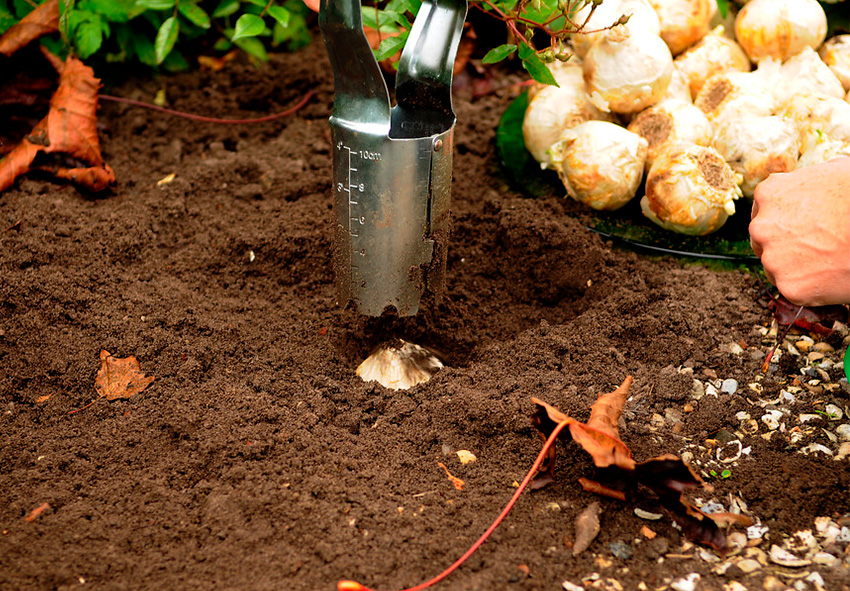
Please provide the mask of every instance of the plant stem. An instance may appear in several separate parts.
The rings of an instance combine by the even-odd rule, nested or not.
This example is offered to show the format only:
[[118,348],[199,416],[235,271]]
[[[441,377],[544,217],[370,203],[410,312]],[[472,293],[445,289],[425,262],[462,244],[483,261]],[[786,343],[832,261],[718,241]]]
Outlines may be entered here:
[[[444,579],[455,570],[473,554],[493,532],[508,514],[537,471],[544,460],[549,449],[554,444],[559,433],[568,425],[569,421],[563,421],[557,425],[548,438],[535,461],[523,480],[503,510],[477,541],[457,560],[450,566],[432,579],[403,591],[421,591]],[[340,581],[337,587],[338,591],[374,591],[359,583],[352,581]]]

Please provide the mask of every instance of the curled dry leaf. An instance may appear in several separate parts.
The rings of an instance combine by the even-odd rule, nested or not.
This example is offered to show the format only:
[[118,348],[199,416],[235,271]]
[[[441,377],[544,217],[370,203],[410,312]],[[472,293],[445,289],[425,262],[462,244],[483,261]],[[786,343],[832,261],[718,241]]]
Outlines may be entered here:
[[115,184],[115,177],[111,168],[102,160],[96,126],[96,114],[100,81],[93,76],[93,70],[71,55],[67,60],[60,75],[59,86],[51,99],[48,115],[38,123],[31,133],[0,162],[0,192],[10,187],[16,178],[32,169],[34,160],[39,153],[60,155],[85,166],[40,166],[35,168],[47,170],[59,178],[70,180],[89,191],[101,191]]
[[99,395],[110,401],[122,398],[129,398],[147,388],[154,380],[155,376],[147,376],[141,371],[139,361],[133,356],[122,359],[115,358],[107,350],[101,350],[100,357],[102,365],[96,376],[95,387]]
[[599,503],[593,502],[578,515],[575,522],[575,538],[572,550],[572,555],[576,556],[588,548],[600,531],[600,522],[599,517],[601,510]]
[[[688,489],[707,485],[677,456],[665,455],[640,463],[635,462],[628,447],[620,440],[617,425],[633,379],[629,375],[615,391],[600,395],[591,410],[591,416],[585,425],[548,404],[532,398],[537,407],[531,422],[546,439],[560,423],[567,423],[572,438],[590,454],[597,468],[597,481],[581,477],[579,481],[584,490],[623,501],[630,497],[639,497],[647,489],[651,490],[690,540],[712,547],[722,554],[727,551],[726,537],[720,529],[731,522],[726,514],[708,515],[691,505],[682,495]],[[554,479],[554,446],[549,451],[532,488],[541,488]]]
[[49,0],[38,6],[17,23],[11,27],[0,36],[0,54],[10,56],[18,50],[41,36],[59,31],[59,5],[58,0]]

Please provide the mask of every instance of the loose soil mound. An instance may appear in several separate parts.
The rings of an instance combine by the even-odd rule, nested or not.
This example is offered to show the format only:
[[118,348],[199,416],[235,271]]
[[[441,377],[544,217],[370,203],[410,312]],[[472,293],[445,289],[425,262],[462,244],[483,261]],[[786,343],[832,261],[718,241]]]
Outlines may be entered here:
[[[133,107],[104,102],[100,118],[104,156],[119,176],[119,187],[107,197],[86,197],[71,187],[28,176],[0,197],[0,526],[0,589],[297,590],[333,589],[337,580],[351,577],[379,590],[410,586],[434,575],[460,555],[499,512],[542,445],[529,420],[534,395],[585,421],[597,393],[613,390],[628,373],[636,380],[620,432],[638,460],[687,448],[739,427],[735,412],[754,409],[745,398],[767,348],[756,328],[770,323],[754,276],[617,250],[579,224],[575,206],[558,197],[530,201],[509,189],[499,171],[493,141],[497,120],[514,95],[504,89],[473,101],[458,98],[452,229],[446,296],[413,319],[365,319],[337,305],[332,277],[329,117],[333,98],[331,74],[320,43],[300,53],[277,56],[263,69],[234,62],[218,73],[198,72],[123,85],[105,91],[149,101],[162,83],[173,108],[220,117],[255,117],[283,110],[311,89],[317,96],[297,114],[270,124],[234,127],[189,122]],[[585,453],[573,445],[560,452],[556,483],[524,496],[499,530],[441,589],[554,589],[597,572],[635,590],[641,580],[654,589],[673,577],[699,571],[706,589],[719,589],[728,579],[688,548],[668,519],[645,523],[630,504],[602,498],[602,531],[588,550],[574,559],[570,551],[576,515],[597,497],[582,490],[576,479],[595,475]],[[795,453],[784,435],[764,441],[765,425],[743,443],[753,449],[704,500],[739,496],[771,531],[762,549],[825,516],[838,520],[850,511],[848,461]],[[391,335],[440,350],[448,366],[431,381],[404,393],[361,382],[353,370],[374,346]],[[136,356],[155,382],[130,400],[102,401],[71,415],[97,397],[94,381],[102,348],[119,357]],[[690,400],[692,377],[677,371],[684,366],[705,382],[711,374],[739,381],[739,392]],[[818,568],[835,590],[847,567]],[[628,560],[611,556],[611,542],[626,542],[635,554]],[[765,377],[765,396],[778,393],[786,374]],[[454,453],[471,449],[478,461],[462,466]],[[438,462],[467,483],[456,491]],[[659,535],[651,543],[639,534],[646,523]],[[46,501],[51,507],[29,522],[26,515]],[[759,589],[765,572],[745,578],[740,578]]]

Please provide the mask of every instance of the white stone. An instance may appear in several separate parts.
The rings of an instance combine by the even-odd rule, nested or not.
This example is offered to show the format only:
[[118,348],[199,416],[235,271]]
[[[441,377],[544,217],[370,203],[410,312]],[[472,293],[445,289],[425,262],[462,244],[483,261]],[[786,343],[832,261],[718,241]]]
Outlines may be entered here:
[[811,561],[806,559],[800,558],[775,544],[771,546],[769,554],[771,561],[779,565],[793,568],[805,566],[811,564]]
[[812,572],[805,580],[814,584],[817,589],[824,589],[824,581],[821,575],[817,572]]
[[812,556],[812,561],[817,564],[829,567],[835,566],[840,564],[841,560],[835,556],[826,552],[818,552]]
[[835,430],[836,435],[844,441],[850,441],[850,424],[843,424],[838,426]]
[[813,443],[799,450],[806,455],[819,452],[823,453],[831,457],[834,455],[834,452],[827,447],[821,444]]
[[562,581],[562,587],[567,591],[585,591],[583,587],[575,584],[569,581]]
[[700,573],[690,573],[684,577],[674,580],[669,587],[675,591],[694,591],[696,588],[696,584],[700,577]]
[[748,591],[747,587],[740,583],[736,581],[732,581],[724,585],[723,591]]
[[751,417],[751,415],[745,411],[739,411],[735,416],[737,420],[741,422],[749,420]]
[[799,422],[804,423],[814,420],[817,420],[823,418],[822,415],[816,414],[807,413],[799,415]]
[[763,538],[765,534],[769,531],[769,527],[765,525],[755,524],[756,525],[748,526],[746,530],[748,539],[759,539]]
[[850,455],[850,441],[846,442],[842,442],[839,447],[838,452],[834,458],[834,459],[839,461],[844,459]]
[[635,508],[634,513],[639,517],[646,520],[655,521],[659,520],[663,518],[663,514],[654,513],[644,510],[640,508]]
[[740,570],[746,574],[749,574],[758,570],[762,568],[762,566],[757,560],[751,559],[745,559],[737,562],[737,566]]
[[769,410],[761,417],[761,421],[771,430],[775,430],[778,429],[780,425],[780,421],[783,416],[782,412],[778,410]]
[[818,547],[818,543],[813,533],[809,530],[803,530],[797,532],[785,541],[783,545],[785,549],[794,552],[798,552],[805,553]]

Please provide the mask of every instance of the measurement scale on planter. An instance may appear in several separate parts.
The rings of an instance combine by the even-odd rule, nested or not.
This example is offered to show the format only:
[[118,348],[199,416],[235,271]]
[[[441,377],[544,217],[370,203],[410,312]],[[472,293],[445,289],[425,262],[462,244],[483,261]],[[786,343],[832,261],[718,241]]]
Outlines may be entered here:
[[334,73],[335,91],[334,109],[330,119],[332,146],[335,219],[334,264],[340,303],[352,302],[360,313],[377,317],[388,309],[395,309],[400,316],[415,314],[426,289],[439,296],[443,288],[448,235],[453,134],[455,119],[451,103],[452,70],[466,12],[466,0],[423,0],[400,59],[396,82],[396,105],[391,107],[387,86],[363,31],[359,0],[321,0],[319,21]]

